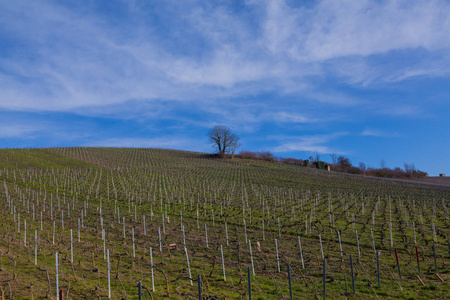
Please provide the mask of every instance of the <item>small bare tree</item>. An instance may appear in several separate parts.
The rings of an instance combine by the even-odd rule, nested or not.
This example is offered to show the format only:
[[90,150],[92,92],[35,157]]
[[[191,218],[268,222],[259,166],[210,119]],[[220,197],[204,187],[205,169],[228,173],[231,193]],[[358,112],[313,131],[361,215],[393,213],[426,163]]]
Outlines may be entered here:
[[239,138],[236,134],[231,131],[231,129],[223,125],[215,125],[208,133],[209,142],[215,147],[221,157],[227,153],[235,154],[236,149],[240,146],[239,142]]
[[359,163],[359,167],[362,171],[366,171],[367,169],[366,164],[362,162]]
[[229,149],[230,155],[231,153],[231,155],[233,159],[236,151],[241,145],[239,142],[239,138],[237,136],[231,143]]
[[337,162],[337,155],[333,153],[334,154],[330,154],[332,161],[333,166],[336,166]]

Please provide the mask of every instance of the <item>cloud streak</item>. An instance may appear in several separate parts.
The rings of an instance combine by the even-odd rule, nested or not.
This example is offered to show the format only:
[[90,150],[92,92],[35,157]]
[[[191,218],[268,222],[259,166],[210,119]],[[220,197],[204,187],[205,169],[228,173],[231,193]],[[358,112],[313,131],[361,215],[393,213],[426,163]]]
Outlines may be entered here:
[[336,153],[337,154],[345,154],[345,152],[335,149],[329,146],[329,143],[332,141],[348,134],[349,133],[343,132],[337,132],[332,134],[318,135],[294,137],[287,138],[288,142],[285,142],[278,146],[277,146],[270,150],[276,153],[291,152],[306,152],[324,154]]
[[20,136],[24,138],[32,136],[35,133],[40,130],[35,126],[31,126],[26,124],[1,124],[0,127],[0,138],[16,138],[14,137]]
[[365,136],[380,137],[394,137],[398,135],[395,133],[386,133],[382,131],[374,129],[365,129],[362,133],[361,131],[361,136]]

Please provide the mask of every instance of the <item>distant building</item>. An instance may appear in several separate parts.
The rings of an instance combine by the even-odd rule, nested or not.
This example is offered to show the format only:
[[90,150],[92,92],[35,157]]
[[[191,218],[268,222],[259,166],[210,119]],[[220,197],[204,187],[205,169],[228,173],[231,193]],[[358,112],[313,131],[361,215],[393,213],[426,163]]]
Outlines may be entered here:
[[440,177],[446,177],[446,174],[444,173],[439,174]]

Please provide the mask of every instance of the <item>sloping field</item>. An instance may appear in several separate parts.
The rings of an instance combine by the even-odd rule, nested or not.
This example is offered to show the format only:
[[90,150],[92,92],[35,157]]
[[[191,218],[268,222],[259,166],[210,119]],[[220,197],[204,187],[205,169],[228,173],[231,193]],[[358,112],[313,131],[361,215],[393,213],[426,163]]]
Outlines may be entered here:
[[1,220],[0,235],[0,287],[5,299],[56,299],[57,287],[63,291],[65,299],[138,299],[138,281],[142,284],[142,299],[198,299],[198,275],[204,299],[249,299],[248,271],[250,273],[252,299],[290,299],[288,263],[293,299],[323,298],[324,285],[329,299],[416,298],[442,299],[448,297],[450,276],[449,213],[450,187],[361,177],[281,164],[238,160],[217,160],[206,154],[153,149],[101,148],[51,148],[47,149],[0,149],[0,179],[3,186],[0,190]]
[[437,184],[444,185],[449,185],[450,187],[450,177],[427,177],[429,178],[424,178],[419,181],[421,181],[427,183]]

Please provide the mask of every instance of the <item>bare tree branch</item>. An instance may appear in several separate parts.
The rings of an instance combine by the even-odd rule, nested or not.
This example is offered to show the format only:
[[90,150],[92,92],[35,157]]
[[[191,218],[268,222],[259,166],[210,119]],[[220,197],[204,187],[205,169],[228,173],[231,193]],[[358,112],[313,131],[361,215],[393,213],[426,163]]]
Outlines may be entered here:
[[209,142],[215,147],[219,154],[219,155],[223,155],[227,153],[234,155],[235,151],[240,145],[239,138],[236,134],[231,131],[231,129],[223,125],[215,125],[208,133]]

